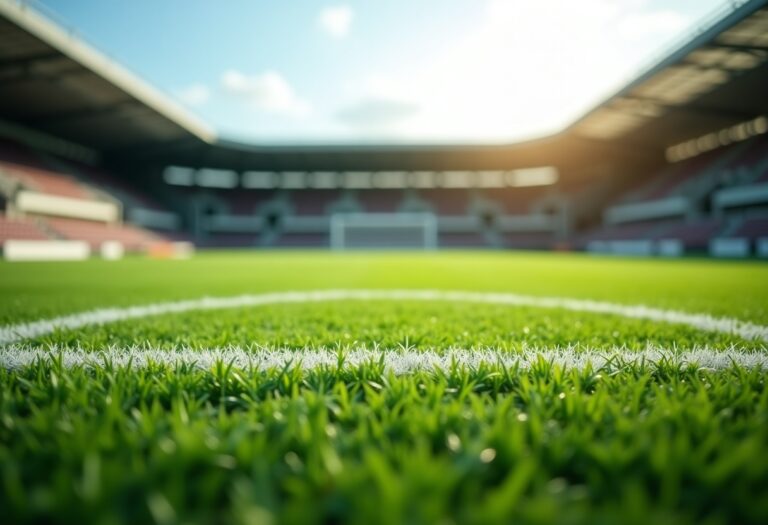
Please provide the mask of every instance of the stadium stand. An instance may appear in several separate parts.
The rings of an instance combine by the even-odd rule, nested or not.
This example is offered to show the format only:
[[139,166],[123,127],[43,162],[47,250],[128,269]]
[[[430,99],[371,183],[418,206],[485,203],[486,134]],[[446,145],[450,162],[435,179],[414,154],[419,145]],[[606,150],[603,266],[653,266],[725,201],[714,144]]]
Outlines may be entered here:
[[123,180],[98,167],[81,162],[69,160],[58,159],[62,166],[81,180],[120,200],[124,206],[131,208],[141,208],[164,211],[164,207],[148,194],[128,184]]
[[524,214],[529,213],[539,200],[543,198],[549,190],[544,187],[523,187],[521,188],[502,188],[486,189],[482,190],[482,195],[492,201],[498,204],[503,212],[510,214]]
[[94,250],[98,250],[103,243],[110,241],[120,242],[129,251],[143,251],[153,244],[162,240],[159,236],[146,230],[130,225],[112,224],[76,219],[56,217],[51,217],[46,219],[47,226],[62,239],[75,240],[82,240],[88,242]]
[[672,240],[679,241],[685,250],[699,252],[707,248],[709,240],[715,237],[723,231],[725,223],[722,219],[710,218],[699,218],[701,219],[646,221],[604,226],[583,237],[580,242],[580,247],[597,251],[602,251],[604,247],[600,243],[608,241],[651,241]]
[[393,213],[399,210],[405,198],[404,191],[399,189],[377,189],[375,190],[362,190],[357,192],[355,197],[363,211],[374,213]]
[[[337,213],[434,213],[444,236],[440,246],[543,248],[554,243],[554,229],[546,225],[533,232],[525,224],[519,232],[514,219],[521,217],[540,218],[540,214],[531,211],[546,192],[539,188],[509,188],[508,192],[477,188],[324,188],[278,189],[244,188],[215,189],[206,187],[168,185],[174,199],[187,205],[199,227],[198,243],[202,246],[232,246],[293,247],[305,242],[308,247],[328,246],[330,218]],[[340,173],[336,180],[346,180],[351,174]],[[306,179],[313,180],[315,173],[305,173]],[[506,199],[507,194],[514,195],[514,199]],[[505,207],[504,199],[513,203]]]
[[200,203],[203,208],[201,212],[205,214],[216,213],[242,216],[251,215],[259,211],[264,204],[275,198],[276,193],[269,190],[251,190],[219,189],[188,187],[178,187],[173,190],[175,200],[189,203],[193,201]]
[[199,247],[208,248],[232,248],[253,247],[258,246],[259,240],[259,236],[254,234],[246,233],[223,233],[219,232],[215,234],[196,238],[196,243]]
[[68,175],[51,171],[49,168],[35,152],[27,147],[13,142],[0,140],[0,173],[20,185],[29,189],[44,193],[81,199],[89,199],[93,197],[92,193],[74,178]]
[[[93,246],[106,240],[123,240],[130,249],[140,249],[160,238],[190,239],[202,246],[253,247],[330,247],[330,225],[337,214],[433,214],[441,247],[535,249],[604,247],[622,241],[634,254],[653,253],[659,243],[670,241],[689,251],[705,250],[712,239],[762,239],[768,232],[768,104],[765,95],[768,65],[764,39],[768,9],[765,0],[731,2],[661,59],[557,135],[515,144],[493,145],[253,145],[226,140],[167,97],[33,9],[3,1],[0,63],[20,81],[0,83],[0,200],[4,234],[87,240]],[[79,81],[62,83],[33,73],[42,64],[78,77]],[[62,106],[73,119],[60,119]],[[39,57],[28,50],[45,50]]]
[[763,180],[768,169],[768,135],[760,134],[743,141],[710,150],[692,158],[669,164],[654,175],[644,178],[641,186],[634,188],[619,199],[617,203],[607,209],[604,224],[582,239],[582,246],[602,247],[600,241],[673,239],[680,242],[686,251],[700,252],[707,249],[712,239],[723,237],[748,237],[740,233],[742,223],[752,239],[768,235],[768,224],[760,219],[742,220],[738,213],[745,209],[768,207],[768,189]]
[[460,247],[473,248],[479,248],[488,247],[489,244],[482,234],[478,233],[456,233],[440,232],[438,235],[438,246],[446,248],[456,248]]
[[768,135],[760,135],[751,139],[743,151],[726,166],[725,171],[731,176],[732,180],[728,181],[734,184],[745,183],[749,183],[762,180],[768,175]]
[[329,235],[326,233],[282,233],[276,240],[273,245],[277,247],[295,248],[300,247],[321,248],[325,248],[329,246]]
[[0,212],[0,245],[9,240],[46,240],[50,238],[43,230],[38,223],[32,220],[21,218],[11,218]]
[[107,191],[113,191],[129,202],[157,210],[161,209],[159,205],[100,169],[80,162],[61,159],[11,140],[0,140],[0,192],[3,196],[4,206],[14,210],[13,217],[3,214],[0,218],[0,245],[8,240],[84,240],[97,252],[105,242],[118,241],[129,251],[141,251],[162,240],[160,236],[140,227],[119,223],[123,202]]
[[425,189],[418,192],[420,197],[425,200],[438,215],[465,215],[469,210],[469,206],[471,199],[471,195],[469,191],[465,189]]
[[280,195],[274,190],[252,190],[248,191],[240,190],[224,190],[217,192],[217,195],[225,198],[229,205],[229,209],[232,214],[239,215],[246,215],[261,211],[264,205],[275,200]]
[[762,237],[768,236],[768,216],[764,217],[754,217],[745,219],[734,229],[728,233],[728,237],[742,238],[746,238],[750,240],[755,240]]
[[592,249],[596,251],[601,251],[594,246],[601,246],[597,243],[608,241],[627,240],[642,240],[650,238],[654,230],[658,228],[659,224],[654,221],[645,221],[635,223],[615,225],[606,225],[584,235],[577,241],[577,247],[584,249]]
[[648,182],[638,191],[625,198],[627,202],[638,202],[658,200],[672,196],[681,192],[689,182],[699,177],[717,161],[722,152],[717,151],[707,153],[696,158],[667,166],[659,172],[649,177]]
[[715,237],[723,230],[724,224],[722,220],[714,219],[703,219],[689,222],[674,223],[656,230],[651,237],[653,239],[672,239],[681,241],[686,250],[697,251],[704,250],[708,245],[709,240]]
[[554,248],[557,242],[551,233],[523,232],[509,233],[504,234],[504,247],[514,249],[524,249],[547,250]]
[[690,159],[667,165],[658,172],[647,177],[643,185],[626,195],[620,203],[634,203],[655,201],[677,196],[698,197],[706,197],[713,189],[724,186],[749,182],[757,177],[754,171],[755,166],[766,157],[766,146],[761,137],[756,137],[751,141],[709,151]]
[[290,191],[288,195],[288,199],[295,214],[301,216],[321,216],[328,213],[330,206],[341,198],[341,191],[332,189],[300,189]]

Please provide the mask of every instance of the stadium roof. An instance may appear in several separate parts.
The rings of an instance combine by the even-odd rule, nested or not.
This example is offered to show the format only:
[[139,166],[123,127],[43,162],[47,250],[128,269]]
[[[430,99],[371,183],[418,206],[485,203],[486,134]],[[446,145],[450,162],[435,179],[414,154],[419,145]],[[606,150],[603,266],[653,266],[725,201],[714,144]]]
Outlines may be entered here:
[[768,0],[743,0],[729,3],[711,15],[693,35],[686,35],[680,44],[623,88],[590,111],[562,132],[544,139],[499,146],[454,145],[450,146],[375,146],[371,145],[311,146],[260,146],[223,141],[206,148],[186,144],[176,155],[193,164],[239,167],[256,166],[271,169],[363,169],[378,167],[382,169],[479,168],[485,169],[508,168],[540,164],[573,165],[594,162],[596,155],[600,158],[626,156],[657,162],[663,161],[665,149],[678,143],[768,114]]
[[728,3],[711,17],[693,37],[687,36],[683,44],[569,127],[568,131],[587,137],[624,140],[640,145],[664,147],[768,114],[768,9],[766,0],[753,0]]
[[662,161],[665,148],[700,135],[723,129],[768,113],[768,0],[732,1],[705,23],[704,27],[644,73],[560,133],[540,140],[497,146],[394,146],[361,145],[309,146],[263,146],[218,140],[213,130],[153,88],[48,19],[15,0],[0,0],[0,117],[11,122],[98,150],[135,159],[200,165],[293,170],[330,169],[467,169],[513,168],[527,165],[589,162],[597,154],[641,155]]
[[0,116],[15,123],[101,151],[107,151],[161,142],[188,140],[211,142],[216,138],[213,130],[167,97],[69,32],[24,4],[14,0],[0,0]]

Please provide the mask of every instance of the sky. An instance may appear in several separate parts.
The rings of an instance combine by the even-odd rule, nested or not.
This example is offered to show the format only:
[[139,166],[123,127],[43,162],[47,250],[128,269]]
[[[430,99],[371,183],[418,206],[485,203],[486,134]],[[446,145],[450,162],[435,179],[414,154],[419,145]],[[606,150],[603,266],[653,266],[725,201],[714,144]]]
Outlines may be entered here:
[[135,0],[119,2],[99,0],[38,0],[36,5],[75,31],[79,36],[179,102],[214,127],[223,138],[268,143],[501,143],[528,139],[558,131],[626,83],[726,2],[719,0],[369,0],[342,2],[315,0]]

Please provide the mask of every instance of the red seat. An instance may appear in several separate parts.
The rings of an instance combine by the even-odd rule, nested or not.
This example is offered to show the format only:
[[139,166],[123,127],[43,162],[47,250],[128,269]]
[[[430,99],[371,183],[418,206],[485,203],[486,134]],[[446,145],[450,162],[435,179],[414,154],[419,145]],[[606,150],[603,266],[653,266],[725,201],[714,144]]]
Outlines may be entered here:
[[312,216],[325,215],[328,211],[330,205],[341,197],[341,193],[339,190],[327,189],[313,189],[311,190],[294,190],[290,192],[289,197],[296,215]]
[[483,235],[476,233],[449,233],[439,233],[438,238],[438,243],[440,247],[487,247],[488,245]]
[[542,198],[549,189],[538,187],[524,187],[496,188],[483,190],[483,195],[500,205],[505,213],[516,215],[529,213],[534,202]]
[[470,192],[465,189],[426,189],[419,192],[420,196],[429,203],[438,215],[464,215],[468,212],[470,200]]
[[734,231],[728,236],[732,237],[745,237],[750,239],[754,239],[762,237],[768,237],[768,217],[762,217],[756,218],[747,219]]
[[0,168],[9,176],[15,179],[24,186],[37,191],[62,196],[85,199],[94,197],[90,191],[71,176],[51,170],[35,153],[23,145],[8,141],[0,141]]
[[374,189],[372,190],[361,190],[357,192],[357,199],[365,212],[378,213],[392,213],[397,212],[400,205],[403,200],[404,194],[403,190],[397,189]]
[[694,222],[681,222],[673,224],[656,232],[653,238],[660,239],[677,239],[683,242],[684,246],[688,248],[702,249],[707,247],[710,240],[716,236],[722,230],[723,226],[722,221],[715,219],[706,219]]
[[0,245],[7,240],[45,240],[49,238],[39,227],[34,221],[28,219],[18,218],[10,218],[3,214],[0,214]]
[[286,247],[328,247],[330,242],[328,234],[322,233],[282,233],[275,243],[275,246]]

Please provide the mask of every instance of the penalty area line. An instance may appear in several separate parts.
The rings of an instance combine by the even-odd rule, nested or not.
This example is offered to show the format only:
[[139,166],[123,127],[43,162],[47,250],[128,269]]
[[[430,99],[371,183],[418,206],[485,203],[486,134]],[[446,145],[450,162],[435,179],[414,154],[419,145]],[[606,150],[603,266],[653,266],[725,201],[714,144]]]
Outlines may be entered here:
[[235,347],[229,348],[164,350],[143,347],[109,348],[99,351],[50,347],[46,348],[11,345],[0,349],[0,367],[13,370],[41,363],[61,363],[65,368],[88,367],[144,368],[153,364],[171,366],[185,365],[200,369],[210,369],[222,361],[237,368],[263,370],[300,368],[304,370],[341,367],[345,369],[353,369],[369,363],[380,363],[384,369],[401,375],[421,371],[448,371],[454,366],[475,369],[485,366],[517,367],[527,370],[542,360],[567,369],[583,369],[588,366],[597,369],[616,369],[626,366],[667,364],[677,366],[695,366],[719,371],[734,366],[768,369],[768,353],[734,348],[716,349],[706,347],[684,351],[677,351],[655,346],[636,351],[618,347],[606,350],[566,348],[544,349],[532,349],[516,352],[488,349],[471,350],[451,349],[443,351],[394,349],[390,350],[361,348],[345,350],[318,349],[244,348]]
[[283,304],[302,304],[349,300],[360,301],[392,300],[401,301],[429,301],[486,304],[562,309],[579,312],[614,315],[621,317],[684,325],[703,331],[735,335],[747,340],[768,342],[768,327],[728,317],[716,317],[709,314],[663,309],[642,305],[628,305],[599,301],[572,298],[531,296],[509,293],[494,293],[430,290],[353,290],[333,290],[280,292],[223,297],[213,297],[126,307],[102,308],[63,316],[0,327],[0,347],[49,334],[57,330],[69,330],[133,319],[203,310],[215,310]]

